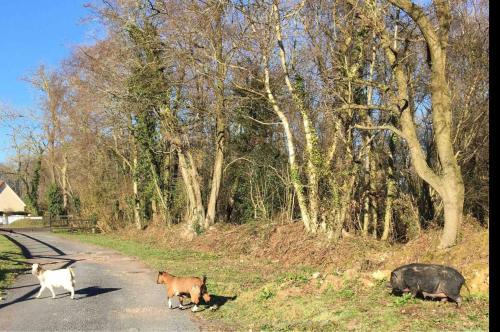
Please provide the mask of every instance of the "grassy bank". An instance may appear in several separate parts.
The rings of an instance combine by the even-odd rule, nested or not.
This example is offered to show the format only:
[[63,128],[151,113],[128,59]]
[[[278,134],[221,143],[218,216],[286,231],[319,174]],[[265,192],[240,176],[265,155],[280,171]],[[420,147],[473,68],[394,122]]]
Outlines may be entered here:
[[42,220],[22,219],[20,219],[15,221],[8,225],[9,228],[33,228],[49,226]]
[[25,261],[19,248],[7,239],[4,235],[0,234],[0,299],[2,296],[2,291],[7,287],[13,282],[16,275],[22,272],[26,269],[26,265],[22,263]]
[[[162,241],[157,238],[123,232],[118,235],[94,234],[61,234],[65,237],[114,249],[128,255],[137,257],[156,270],[166,270],[175,275],[208,275],[208,292],[228,301],[217,310],[199,312],[197,316],[217,322],[230,329],[249,330],[312,330],[316,331],[345,330],[386,330],[390,331],[413,330],[488,330],[489,300],[487,293],[469,295],[463,288],[462,295],[465,299],[461,308],[457,309],[454,304],[429,301],[389,295],[386,285],[387,280],[370,278],[371,272],[361,272],[354,269],[328,268],[312,264],[287,264],[281,261],[230,250],[204,250],[188,241]],[[219,241],[227,241],[230,249],[230,238],[221,234]],[[389,247],[381,247],[383,251],[394,250]]]

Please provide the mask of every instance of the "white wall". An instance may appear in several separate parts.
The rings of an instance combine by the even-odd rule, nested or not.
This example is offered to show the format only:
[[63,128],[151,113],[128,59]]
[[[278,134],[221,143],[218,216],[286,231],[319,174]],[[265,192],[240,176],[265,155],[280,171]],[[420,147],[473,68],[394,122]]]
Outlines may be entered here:
[[17,220],[22,219],[41,220],[44,218],[42,217],[30,217],[23,215],[10,215],[5,218],[5,214],[2,220],[4,224],[10,224]]

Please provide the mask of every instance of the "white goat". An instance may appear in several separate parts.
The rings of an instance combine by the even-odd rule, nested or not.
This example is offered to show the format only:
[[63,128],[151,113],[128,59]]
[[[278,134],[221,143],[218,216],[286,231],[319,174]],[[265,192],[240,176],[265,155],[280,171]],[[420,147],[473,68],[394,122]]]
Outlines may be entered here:
[[71,292],[71,299],[74,299],[74,295],[75,277],[74,271],[69,267],[65,269],[51,270],[45,270],[38,264],[36,263],[32,265],[32,274],[36,276],[40,283],[41,287],[39,292],[36,298],[39,298],[44,289],[48,288],[52,294],[52,298],[55,298],[54,287],[62,287],[66,290]]

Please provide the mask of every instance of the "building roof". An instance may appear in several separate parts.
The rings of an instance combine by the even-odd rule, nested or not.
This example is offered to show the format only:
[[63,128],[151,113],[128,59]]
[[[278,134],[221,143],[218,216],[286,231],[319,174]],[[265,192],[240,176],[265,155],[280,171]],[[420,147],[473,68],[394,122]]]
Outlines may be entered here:
[[0,180],[0,212],[7,212],[11,213],[16,212],[24,212],[26,204],[19,197],[10,187],[5,181]]

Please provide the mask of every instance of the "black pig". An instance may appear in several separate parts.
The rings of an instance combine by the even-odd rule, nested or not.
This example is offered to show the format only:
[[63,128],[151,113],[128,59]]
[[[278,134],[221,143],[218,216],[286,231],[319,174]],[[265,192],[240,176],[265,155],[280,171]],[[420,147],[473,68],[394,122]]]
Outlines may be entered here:
[[402,266],[391,272],[390,286],[393,294],[399,294],[410,291],[413,297],[420,293],[425,298],[429,297],[434,298],[440,298],[445,301],[449,298],[456,302],[459,307],[462,300],[460,294],[460,290],[465,281],[464,277],[456,270],[447,266],[431,264],[423,264],[415,263]]

